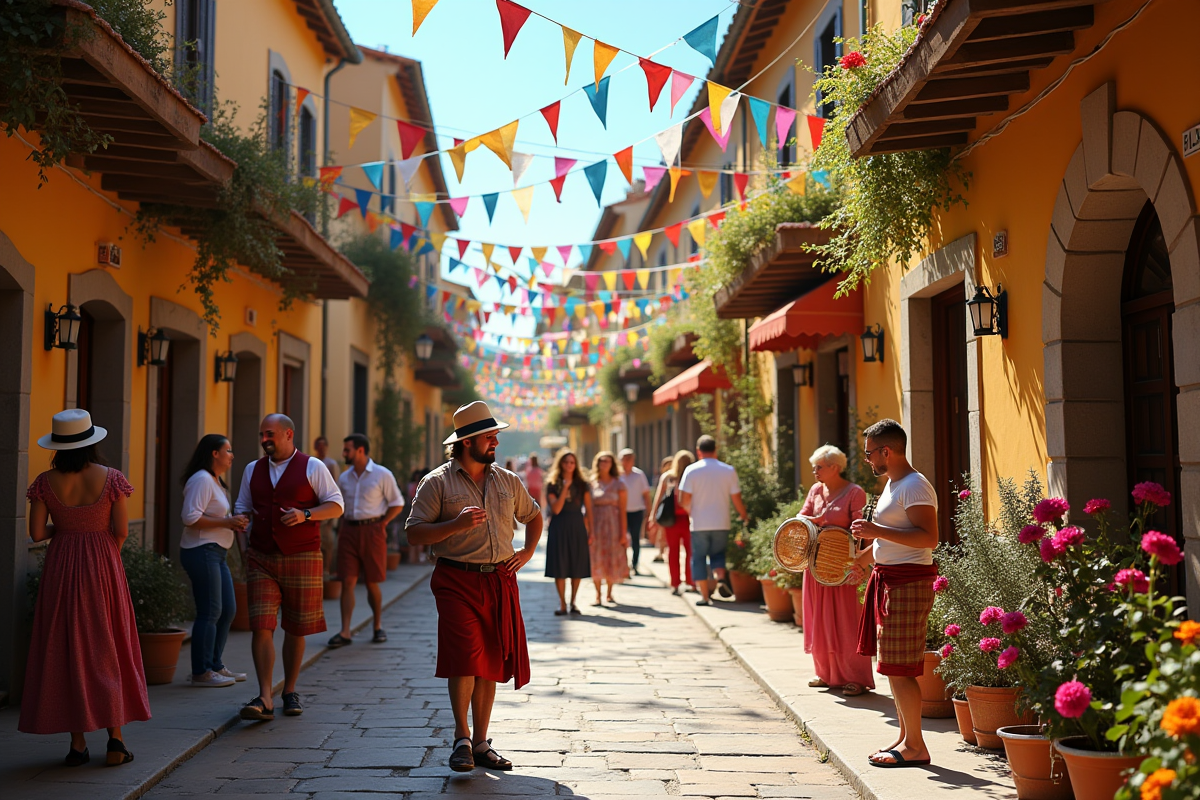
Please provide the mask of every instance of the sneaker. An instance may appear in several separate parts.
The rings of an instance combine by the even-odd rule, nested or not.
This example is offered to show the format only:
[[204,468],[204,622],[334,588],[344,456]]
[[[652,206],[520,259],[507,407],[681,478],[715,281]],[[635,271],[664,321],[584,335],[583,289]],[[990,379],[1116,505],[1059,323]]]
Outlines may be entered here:
[[228,678],[232,678],[237,682],[241,682],[247,679],[247,673],[234,672],[225,667],[215,673]]
[[201,687],[224,687],[231,686],[236,682],[235,678],[225,676],[210,670],[200,675],[194,675],[190,676],[190,682],[192,686]]
[[701,607],[706,606],[712,606],[713,604],[711,600],[702,598],[702,599],[696,601],[696,605]]

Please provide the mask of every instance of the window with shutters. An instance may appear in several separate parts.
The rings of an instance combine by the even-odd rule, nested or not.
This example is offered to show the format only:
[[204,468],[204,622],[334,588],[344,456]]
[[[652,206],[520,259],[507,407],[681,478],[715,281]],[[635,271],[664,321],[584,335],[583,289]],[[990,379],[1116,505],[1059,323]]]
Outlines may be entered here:
[[178,83],[181,90],[196,107],[211,116],[214,92],[214,74],[213,63],[216,5],[215,0],[175,0],[176,12],[176,64],[180,77]]

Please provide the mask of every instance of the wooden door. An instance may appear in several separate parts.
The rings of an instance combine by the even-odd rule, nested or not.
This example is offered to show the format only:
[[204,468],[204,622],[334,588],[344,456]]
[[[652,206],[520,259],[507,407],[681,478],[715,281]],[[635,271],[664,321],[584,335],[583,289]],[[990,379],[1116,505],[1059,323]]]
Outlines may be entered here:
[[970,470],[967,395],[966,302],[963,286],[958,285],[931,299],[932,358],[933,372],[935,473],[933,481],[938,497],[939,537],[942,541],[957,542],[957,535],[953,525],[953,516],[963,475]]

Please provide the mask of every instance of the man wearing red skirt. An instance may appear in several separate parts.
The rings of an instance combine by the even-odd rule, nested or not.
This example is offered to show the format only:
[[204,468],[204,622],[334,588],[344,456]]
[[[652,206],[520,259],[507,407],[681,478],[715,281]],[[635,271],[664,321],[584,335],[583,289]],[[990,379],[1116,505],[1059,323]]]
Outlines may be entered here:
[[[458,409],[454,415],[455,432],[445,440],[451,460],[429,473],[420,483],[405,527],[412,546],[430,545],[437,564],[431,582],[439,615],[436,677],[447,679],[455,725],[455,736],[449,766],[456,772],[469,772],[476,766],[511,771],[513,762],[500,756],[491,746],[488,730],[497,684],[513,680],[517,689],[529,681],[529,662],[516,574],[531,558],[540,539],[543,523],[540,509],[516,474],[494,465],[498,431],[509,426],[494,419],[486,404],[478,401]],[[514,519],[526,525],[524,549],[514,551]],[[474,724],[473,733],[468,722],[468,710]]]

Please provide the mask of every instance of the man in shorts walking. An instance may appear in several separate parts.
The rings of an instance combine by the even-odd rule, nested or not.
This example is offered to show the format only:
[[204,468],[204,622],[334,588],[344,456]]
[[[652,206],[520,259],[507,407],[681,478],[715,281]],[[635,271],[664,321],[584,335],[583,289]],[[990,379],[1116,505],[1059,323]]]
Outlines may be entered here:
[[[732,502],[744,526],[749,520],[742,500],[738,478],[735,468],[717,459],[717,446],[714,437],[703,435],[697,441],[698,460],[684,471],[678,487],[680,504],[689,513],[692,543],[692,574],[701,595],[698,606],[711,605],[711,593],[715,584],[724,598],[733,594],[727,577],[725,553],[731,525],[730,506]],[[713,580],[706,580],[711,566]]]
[[260,444],[266,456],[245,466],[235,513],[253,515],[247,552],[247,589],[252,639],[252,653],[261,692],[241,709],[242,720],[273,720],[272,680],[275,654],[273,639],[277,616],[282,608],[284,679],[282,697],[285,715],[296,716],[304,711],[295,685],[304,659],[305,636],[326,631],[322,602],[323,570],[319,522],[342,515],[343,499],[325,464],[296,450],[294,422],[284,414],[270,414],[260,424]]

